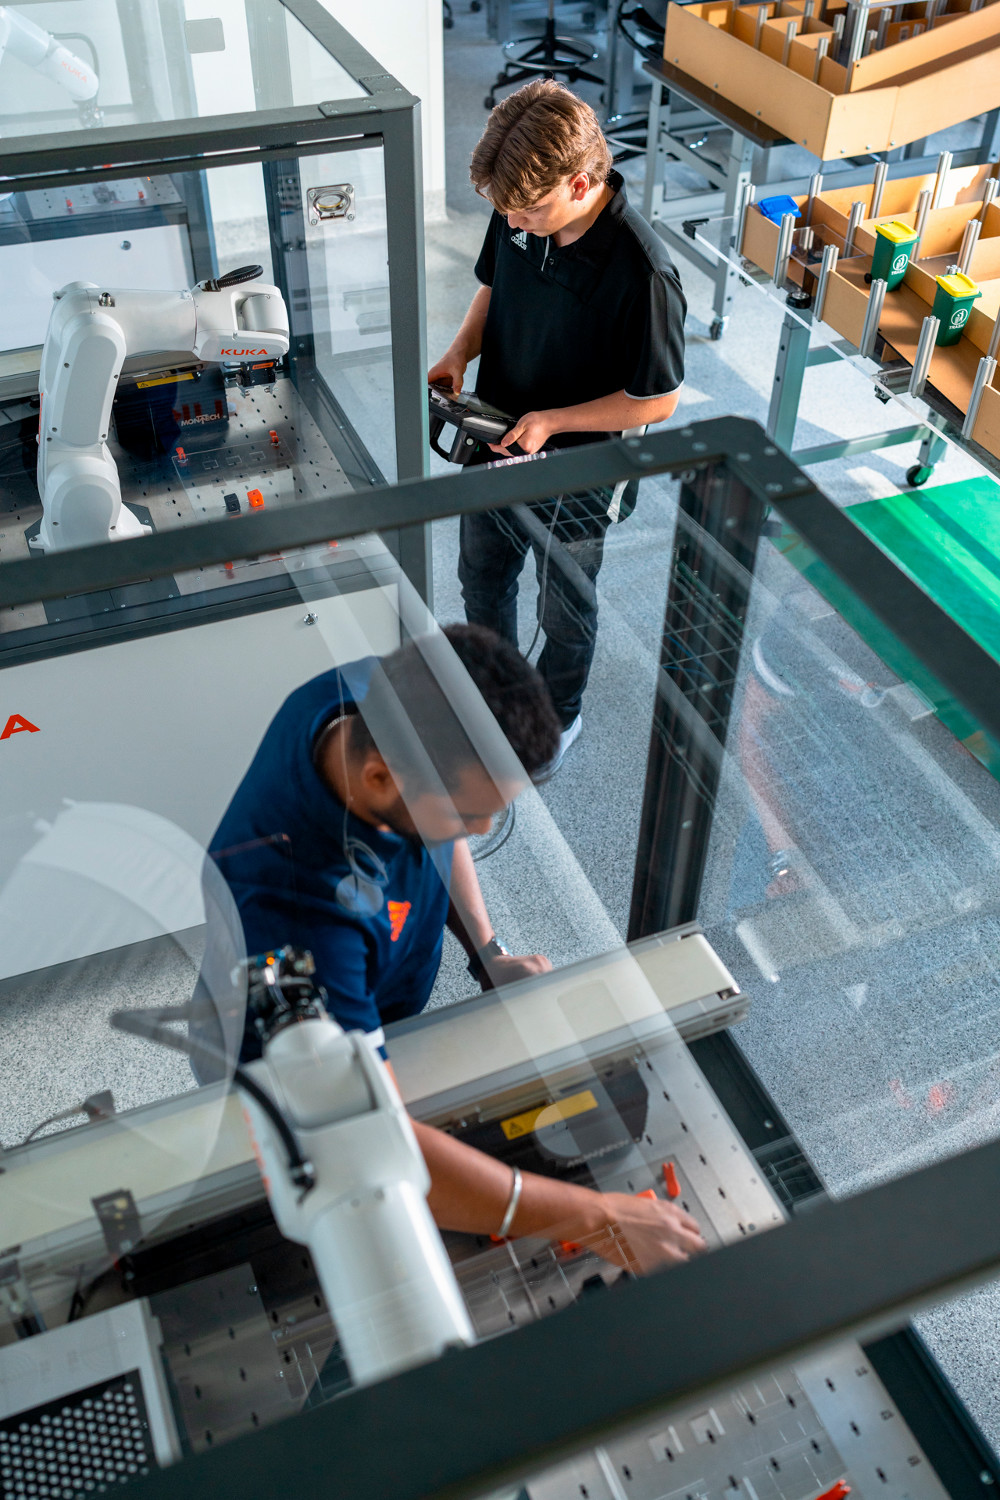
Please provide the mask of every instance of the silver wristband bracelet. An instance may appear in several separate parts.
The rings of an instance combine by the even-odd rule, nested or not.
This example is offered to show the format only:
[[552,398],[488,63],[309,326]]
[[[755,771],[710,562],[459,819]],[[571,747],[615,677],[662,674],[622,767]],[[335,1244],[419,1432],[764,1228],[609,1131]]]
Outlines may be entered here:
[[511,1193],[503,1219],[497,1232],[497,1238],[502,1239],[506,1237],[513,1222],[519,1203],[522,1191],[523,1179],[520,1169],[516,1166],[512,1168],[513,1178]]

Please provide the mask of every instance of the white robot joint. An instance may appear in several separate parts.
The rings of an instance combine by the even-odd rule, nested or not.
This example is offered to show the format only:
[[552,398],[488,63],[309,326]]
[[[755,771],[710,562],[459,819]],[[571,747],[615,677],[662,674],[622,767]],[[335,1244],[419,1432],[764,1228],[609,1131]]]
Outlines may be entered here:
[[181,292],[102,289],[89,282],[71,282],[56,293],[41,359],[38,485],[44,514],[35,545],[42,552],[137,536],[149,530],[122,502],[118,470],[107,446],[114,397],[125,357],[158,353],[194,355],[198,360],[232,366],[284,357],[289,347],[288,313],[278,288],[259,279],[263,268],[249,265]]

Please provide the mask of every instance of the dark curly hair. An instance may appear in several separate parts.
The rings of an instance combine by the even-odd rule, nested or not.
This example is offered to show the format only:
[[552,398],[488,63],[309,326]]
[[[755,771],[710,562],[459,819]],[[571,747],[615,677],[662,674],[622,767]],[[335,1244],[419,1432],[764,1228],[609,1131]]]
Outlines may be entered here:
[[544,680],[515,647],[487,627],[453,623],[437,635],[411,640],[382,660],[351,724],[351,749],[359,755],[375,749],[405,784],[413,789],[427,783],[428,764],[446,788],[452,790],[466,767],[483,761],[466,730],[470,703],[461,701],[461,685],[446,692],[441,679],[449,675],[451,651],[458,658],[526,774],[533,778],[557,753],[561,727]]

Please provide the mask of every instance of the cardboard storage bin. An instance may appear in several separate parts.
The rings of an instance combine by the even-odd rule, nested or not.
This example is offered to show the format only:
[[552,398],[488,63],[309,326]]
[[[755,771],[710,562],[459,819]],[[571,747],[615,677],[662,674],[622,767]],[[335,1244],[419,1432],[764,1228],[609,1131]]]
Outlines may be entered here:
[[[955,260],[968,221],[983,215],[983,225],[969,270],[978,279],[998,274],[982,260],[993,253],[986,247],[1000,244],[1000,198],[982,211],[984,183],[996,170],[990,163],[983,166],[952,170],[946,175],[940,207],[928,213],[917,261],[936,276]],[[879,215],[861,220],[855,234],[854,251],[870,256],[875,252],[876,226],[890,219],[914,225],[919,191],[935,184],[934,174],[886,181]],[[817,242],[816,258],[825,243],[834,243],[842,248],[852,204],[857,201],[871,202],[871,183],[847,188],[824,190],[814,198],[810,224]],[[773,270],[780,229],[752,204],[746,218],[741,254],[770,275]],[[802,285],[799,265],[794,259],[790,268],[791,279]],[[802,212],[808,200],[803,195],[793,199]]]
[[[995,241],[983,247],[984,255],[972,264],[981,268],[976,276],[984,296],[971,313],[962,337],[954,345],[934,347],[927,381],[962,414],[966,413],[980,359],[989,346],[996,314],[990,315],[983,308],[1000,306],[1000,243]],[[923,319],[931,313],[937,282],[921,263],[909,265],[903,285],[886,297],[879,323],[879,334],[903,360],[913,365]],[[864,279],[871,263],[869,256],[859,256],[840,263],[830,279],[824,310],[824,320],[853,345],[859,344],[870,290]],[[1000,457],[1000,393],[997,375],[985,391],[972,435],[974,440],[995,456]]]
[[[951,12],[937,18],[931,29],[886,46],[855,63],[849,86],[847,68],[827,56],[817,65],[817,44],[821,36],[833,37],[827,21],[804,17],[802,0],[770,0],[759,49],[754,46],[758,6],[738,6],[734,0],[704,0],[691,5],[669,4],[664,49],[665,60],[719,92],[721,98],[754,115],[824,160],[893,149],[1000,105],[1000,0],[993,0],[978,11]],[[783,63],[787,26],[797,19],[797,31]]]
[[[954,170],[946,177],[939,207],[928,212],[918,259],[909,263],[902,283],[886,296],[879,324],[880,337],[907,363],[914,362],[923,319],[931,314],[937,288],[936,278],[954,265],[968,221],[981,216],[982,227],[969,264],[969,273],[982,292],[970,314],[961,338],[953,345],[935,347],[927,380],[960,413],[966,413],[981,355],[987,352],[1000,311],[1000,201],[991,202],[983,211],[983,185],[996,168],[989,163],[983,167]],[[852,256],[840,259],[828,285],[822,320],[853,346],[859,345],[868,304],[876,225],[890,218],[913,225],[918,192],[935,183],[932,176],[901,179],[887,184],[878,217],[861,221],[856,232]],[[815,243],[806,255],[796,241],[789,264],[788,281],[814,292],[824,243],[842,245],[851,204],[871,192],[870,185],[822,192],[814,197],[810,221]],[[772,275],[780,230],[753,205],[747,211],[741,251],[743,257]],[[1000,371],[984,392],[972,436],[983,448],[1000,458]],[[809,200],[804,195],[794,200],[802,211]]]

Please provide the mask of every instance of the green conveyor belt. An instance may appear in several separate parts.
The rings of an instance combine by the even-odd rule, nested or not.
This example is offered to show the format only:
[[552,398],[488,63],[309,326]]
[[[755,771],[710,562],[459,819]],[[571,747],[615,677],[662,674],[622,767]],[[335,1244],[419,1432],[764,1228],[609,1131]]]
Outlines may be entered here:
[[[930,489],[903,493],[849,507],[852,521],[988,652],[1000,661],[1000,487],[989,479],[979,478]],[[986,738],[968,714],[897,640],[794,535],[788,534],[776,542],[785,555],[902,680],[910,682],[933,707],[936,714],[968,749],[1000,779],[1000,748]]]

